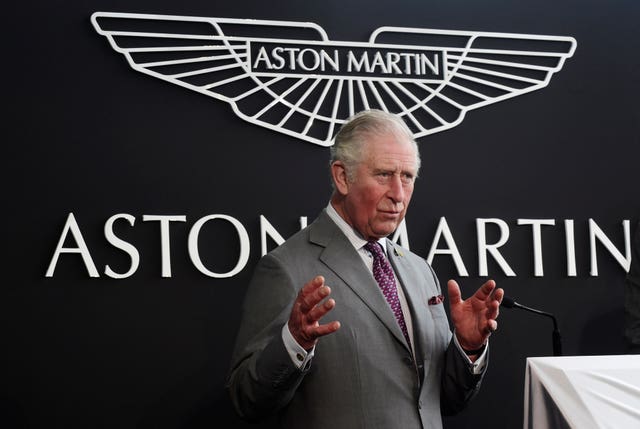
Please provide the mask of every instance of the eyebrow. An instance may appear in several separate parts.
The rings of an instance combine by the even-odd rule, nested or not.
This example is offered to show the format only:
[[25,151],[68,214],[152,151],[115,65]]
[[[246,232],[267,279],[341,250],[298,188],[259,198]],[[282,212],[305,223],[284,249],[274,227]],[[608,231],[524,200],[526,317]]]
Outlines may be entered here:
[[400,169],[399,171],[395,168],[373,167],[372,169],[372,173],[374,174],[385,173],[390,173],[395,174],[397,173],[401,175],[405,175],[413,177],[417,177],[417,173],[415,169],[411,170],[407,169]]

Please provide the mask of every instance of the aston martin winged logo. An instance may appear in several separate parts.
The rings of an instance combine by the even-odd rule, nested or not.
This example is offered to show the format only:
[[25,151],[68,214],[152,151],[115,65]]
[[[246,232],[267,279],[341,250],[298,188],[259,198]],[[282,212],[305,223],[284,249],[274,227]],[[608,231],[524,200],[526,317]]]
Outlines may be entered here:
[[468,111],[545,87],[576,49],[577,41],[570,37],[392,27],[381,27],[374,31],[368,42],[331,41],[323,29],[314,23],[220,18],[97,12],[90,17],[96,31],[107,38],[114,50],[123,54],[133,69],[228,103],[239,117],[249,122],[322,146],[331,146],[335,130],[351,115],[363,109],[375,108],[399,114],[411,128],[416,138],[452,128],[461,122]]

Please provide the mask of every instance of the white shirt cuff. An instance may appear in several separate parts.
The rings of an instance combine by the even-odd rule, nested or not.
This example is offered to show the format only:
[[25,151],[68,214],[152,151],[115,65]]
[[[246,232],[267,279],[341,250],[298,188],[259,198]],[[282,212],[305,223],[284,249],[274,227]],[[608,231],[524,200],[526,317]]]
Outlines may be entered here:
[[290,331],[287,324],[284,324],[282,331],[282,338],[286,349],[294,365],[299,369],[303,369],[307,367],[314,355],[315,347],[308,352],[297,343]]
[[481,355],[473,362],[470,359],[464,351],[457,339],[454,331],[454,342],[461,354],[465,357],[469,364],[470,369],[474,375],[481,374],[486,364],[486,358],[489,346],[488,341]]

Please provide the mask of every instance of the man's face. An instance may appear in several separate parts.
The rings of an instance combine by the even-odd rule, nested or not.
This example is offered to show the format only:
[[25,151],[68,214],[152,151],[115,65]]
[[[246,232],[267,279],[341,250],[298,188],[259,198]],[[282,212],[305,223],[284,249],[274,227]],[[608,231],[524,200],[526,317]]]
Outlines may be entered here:
[[344,198],[342,208],[342,214],[346,221],[360,233],[365,239],[376,239],[387,236],[393,232],[403,220],[412,195],[415,178],[417,174],[416,155],[413,145],[404,137],[399,137],[392,134],[368,136],[361,162],[355,166],[356,170],[353,175],[353,181],[347,181],[342,191]]

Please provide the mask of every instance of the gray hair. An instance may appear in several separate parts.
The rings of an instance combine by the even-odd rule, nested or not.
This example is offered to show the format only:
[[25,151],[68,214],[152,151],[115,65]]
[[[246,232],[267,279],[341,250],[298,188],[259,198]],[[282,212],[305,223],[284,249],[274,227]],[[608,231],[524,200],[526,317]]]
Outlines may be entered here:
[[378,136],[392,134],[398,137],[406,137],[413,145],[416,155],[416,174],[421,164],[420,156],[417,144],[414,139],[411,131],[406,124],[399,116],[379,110],[372,109],[359,112],[348,119],[339,130],[334,139],[334,144],[330,149],[331,158],[330,165],[339,160],[344,164],[348,180],[352,182],[356,165],[362,161],[363,151],[367,138],[374,134]]

